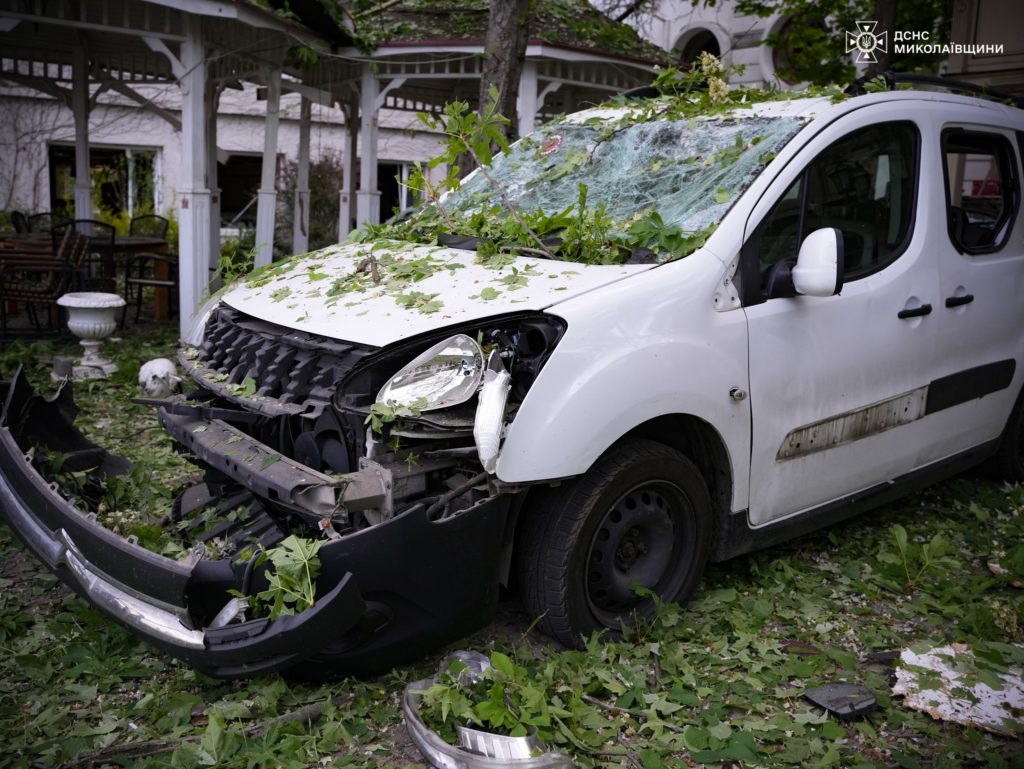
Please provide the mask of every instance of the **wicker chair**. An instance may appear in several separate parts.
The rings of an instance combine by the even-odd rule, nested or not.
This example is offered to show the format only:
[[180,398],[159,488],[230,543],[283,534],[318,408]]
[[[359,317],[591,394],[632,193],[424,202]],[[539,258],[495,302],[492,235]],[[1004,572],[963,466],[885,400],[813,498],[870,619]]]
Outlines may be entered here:
[[88,249],[83,266],[83,287],[87,290],[110,292],[116,292],[114,252],[115,231],[112,225],[96,220],[81,219],[62,222],[51,229],[55,253],[67,230],[74,230],[85,236],[88,243]]
[[51,256],[34,253],[4,253],[0,258],[0,336],[7,337],[7,303],[11,301],[24,302],[30,320],[37,329],[41,326],[37,308],[42,305],[47,307],[48,326],[59,318],[56,301],[59,297],[81,285],[81,272],[90,247],[88,238],[72,228],[65,231],[55,255]]

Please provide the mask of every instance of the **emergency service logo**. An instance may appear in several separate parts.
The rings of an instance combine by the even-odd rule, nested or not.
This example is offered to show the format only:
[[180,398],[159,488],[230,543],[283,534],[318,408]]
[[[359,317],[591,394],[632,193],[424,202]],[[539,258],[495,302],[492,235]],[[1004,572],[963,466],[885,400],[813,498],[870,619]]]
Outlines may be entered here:
[[859,63],[877,63],[876,50],[886,53],[888,49],[888,31],[876,32],[878,21],[856,21],[856,32],[846,31],[846,53],[856,52],[855,61]]
[[[935,41],[931,39],[931,32],[927,30],[895,30],[892,37],[892,54],[904,54],[981,55],[1003,55],[1005,44],[997,43],[972,42],[968,43]],[[889,31],[877,31],[878,25],[877,21],[855,21],[856,31],[846,31],[846,54],[855,53],[854,62],[858,64],[872,64],[878,61],[876,52],[889,53]]]

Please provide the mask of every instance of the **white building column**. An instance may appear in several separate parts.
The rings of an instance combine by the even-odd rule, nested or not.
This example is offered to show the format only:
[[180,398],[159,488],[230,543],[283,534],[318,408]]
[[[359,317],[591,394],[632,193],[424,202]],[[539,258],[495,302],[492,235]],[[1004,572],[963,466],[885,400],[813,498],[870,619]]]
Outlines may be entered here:
[[377,97],[379,92],[379,82],[371,70],[369,64],[363,64],[360,93],[360,170],[359,189],[357,195],[357,226],[367,222],[375,224],[380,222],[380,193],[378,189],[377,157],[378,133]]
[[179,263],[180,329],[182,336],[186,335],[198,306],[205,296],[208,285],[208,266],[210,262],[210,192],[207,186],[207,138],[206,97],[207,73],[200,19],[186,14],[183,19],[186,39],[181,45],[180,71],[179,82],[182,92],[182,178],[179,193]]
[[73,49],[72,84],[72,107],[75,130],[75,179],[74,198],[75,216],[79,219],[93,219],[90,153],[89,142],[89,116],[90,108],[88,54],[80,41]]
[[524,136],[533,131],[537,112],[539,107],[538,102],[538,77],[536,61],[524,61],[523,69],[520,78],[517,106],[518,119],[517,132],[518,136]]
[[221,191],[219,187],[218,172],[218,146],[217,115],[219,107],[219,101],[222,90],[219,84],[211,82],[207,84],[206,101],[206,112],[207,124],[205,160],[206,164],[206,180],[210,193],[210,216],[209,227],[210,249],[207,281],[217,267],[220,255]]
[[339,197],[339,213],[338,242],[344,242],[351,231],[354,211],[353,207],[355,186],[354,179],[358,135],[355,127],[358,110],[358,99],[351,98],[343,109],[345,117],[345,141],[342,161],[343,165],[343,176],[342,185]]
[[268,265],[272,262],[277,193],[276,184],[276,175],[279,115],[281,88],[281,72],[279,67],[268,73],[267,82],[266,116],[264,127],[264,149],[262,163],[261,187],[258,192],[257,223],[255,245],[255,267]]
[[309,250],[309,209],[310,199],[309,178],[311,111],[311,102],[306,96],[302,96],[300,104],[299,135],[296,188],[294,199],[292,254],[301,254]]

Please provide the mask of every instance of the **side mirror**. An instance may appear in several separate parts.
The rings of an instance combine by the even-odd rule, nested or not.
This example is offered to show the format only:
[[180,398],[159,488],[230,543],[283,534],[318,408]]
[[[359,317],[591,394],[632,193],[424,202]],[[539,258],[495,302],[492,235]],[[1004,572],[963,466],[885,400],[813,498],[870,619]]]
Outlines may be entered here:
[[844,259],[843,236],[838,228],[821,228],[809,234],[801,244],[796,264],[792,270],[792,278],[795,289],[800,294],[811,296],[831,296],[839,293],[843,287]]

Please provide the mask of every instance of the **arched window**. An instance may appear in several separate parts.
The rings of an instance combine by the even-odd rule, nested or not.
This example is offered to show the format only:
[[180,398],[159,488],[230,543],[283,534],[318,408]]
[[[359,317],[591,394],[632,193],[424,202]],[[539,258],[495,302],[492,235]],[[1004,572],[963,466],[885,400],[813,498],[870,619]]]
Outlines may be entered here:
[[717,38],[713,32],[705,28],[695,28],[686,32],[675,46],[681,66],[687,68],[696,60],[701,52],[708,52],[717,57],[721,57],[721,48]]

